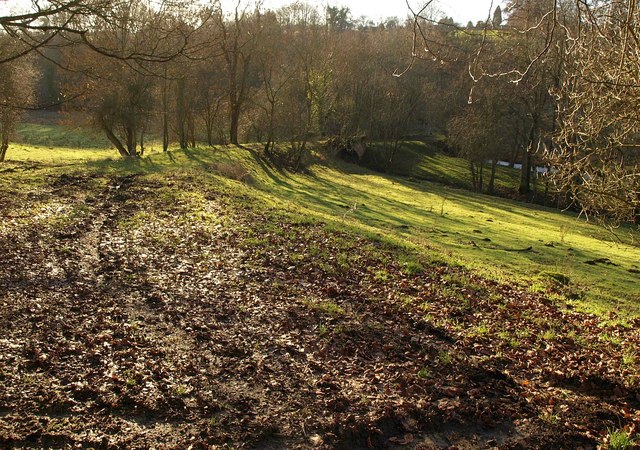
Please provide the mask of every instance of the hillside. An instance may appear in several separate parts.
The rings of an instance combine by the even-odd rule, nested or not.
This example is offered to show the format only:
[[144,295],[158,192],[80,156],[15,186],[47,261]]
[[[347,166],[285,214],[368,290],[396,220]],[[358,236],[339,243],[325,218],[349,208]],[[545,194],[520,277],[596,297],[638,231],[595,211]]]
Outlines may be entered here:
[[[638,248],[612,242],[612,235],[571,215],[429,183],[382,175],[319,155],[304,175],[279,171],[246,147],[175,151],[134,161],[106,160],[87,156],[82,148],[63,152],[89,162],[55,164],[29,161],[17,150],[9,156],[16,159],[0,168],[0,260],[0,328],[10,331],[0,339],[0,445],[10,446],[130,448],[167,447],[340,448],[439,448],[443,447],[572,448],[605,444],[640,425],[639,362]],[[32,155],[54,148],[29,147]]]
[[[58,165],[91,162],[88,169],[117,173],[162,172],[175,169],[221,172],[232,178],[250,177],[252,182],[244,187],[248,193],[282,210],[300,212],[313,219],[323,220],[411,247],[419,252],[432,251],[434,258],[476,269],[498,280],[525,281],[529,289],[542,290],[561,281],[566,285],[564,291],[577,306],[602,315],[616,314],[621,321],[640,317],[640,289],[638,285],[640,249],[631,244],[630,230],[618,229],[615,233],[588,223],[571,213],[560,213],[554,209],[474,193],[462,188],[469,185],[466,161],[437,153],[431,146],[415,142],[407,143],[398,153],[392,172],[406,176],[385,175],[336,160],[323,151],[315,155],[307,176],[277,170],[251,152],[222,147],[215,150],[179,151],[165,155],[159,154],[160,143],[152,141],[148,146],[149,157],[137,164],[123,163],[114,151],[105,147],[92,147],[96,137],[81,129],[47,125],[23,125],[23,142],[11,150],[10,159]],[[518,171],[500,167],[497,177],[497,187],[506,191],[516,188]],[[374,159],[385,152],[379,150],[368,157]],[[50,145],[41,146],[44,135]]]
[[[373,143],[369,145],[369,150],[364,156],[361,165],[376,171],[418,180],[428,181],[453,187],[472,190],[472,185],[467,161],[443,152],[443,142],[434,137],[429,137],[427,141],[409,141],[400,143],[391,163],[391,150],[380,143]],[[505,196],[514,197],[518,189],[520,172],[511,168],[498,167],[496,172],[495,191]],[[489,179],[490,167],[487,165],[485,173],[485,190]],[[545,190],[539,181],[532,188],[538,190]]]

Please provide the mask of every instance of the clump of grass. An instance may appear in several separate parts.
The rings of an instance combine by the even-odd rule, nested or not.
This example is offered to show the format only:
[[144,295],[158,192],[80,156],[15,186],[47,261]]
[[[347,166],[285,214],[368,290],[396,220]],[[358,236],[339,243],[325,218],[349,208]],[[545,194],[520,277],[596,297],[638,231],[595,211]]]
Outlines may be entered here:
[[531,334],[531,331],[527,328],[522,328],[516,332],[517,337],[525,339],[529,338]]
[[401,294],[398,295],[398,299],[402,304],[402,305],[406,307],[410,307],[413,303],[414,299],[410,296]]
[[623,354],[622,359],[622,363],[626,366],[633,366],[636,364],[637,358],[637,353],[633,351],[628,351]]
[[476,336],[487,336],[490,332],[490,331],[489,327],[485,324],[481,324],[477,326],[472,330],[472,334]]
[[438,353],[438,359],[440,363],[444,365],[448,365],[452,363],[453,361],[453,357],[451,353],[449,351],[445,350],[440,350]]
[[528,287],[528,291],[533,294],[540,294],[545,293],[548,289],[546,283],[539,281],[535,281]]
[[599,340],[602,342],[610,343],[616,346],[618,346],[622,345],[622,339],[618,336],[613,335],[609,333],[604,333],[600,335]]
[[552,330],[548,329],[550,330],[547,330],[543,333],[542,338],[547,341],[550,341],[555,339],[556,337],[556,333]]
[[578,334],[575,330],[571,330],[567,335],[568,338],[574,341],[577,345],[582,346],[586,346],[587,342],[583,335]]
[[563,286],[568,286],[571,282],[571,281],[570,277],[562,273],[554,272],[542,272],[541,275],[542,277],[553,280],[555,282]]
[[632,437],[628,432],[622,429],[609,429],[608,432],[606,447],[611,450],[624,450],[633,448],[637,440]]
[[558,416],[549,411],[546,411],[539,414],[539,418],[543,421],[549,424],[554,424],[558,422],[559,420]]
[[309,307],[317,311],[333,316],[341,316],[345,314],[345,309],[333,302],[327,301],[323,301],[321,302],[305,302]]
[[176,394],[177,395],[181,396],[187,394],[189,391],[188,387],[184,385],[180,384],[176,386],[175,385],[174,391]]
[[403,270],[406,275],[410,276],[414,276],[423,273],[425,269],[423,265],[419,262],[414,260],[408,260],[403,263]]
[[379,282],[385,282],[389,280],[390,279],[390,275],[387,270],[382,269],[380,270],[375,271],[374,275],[374,279]]

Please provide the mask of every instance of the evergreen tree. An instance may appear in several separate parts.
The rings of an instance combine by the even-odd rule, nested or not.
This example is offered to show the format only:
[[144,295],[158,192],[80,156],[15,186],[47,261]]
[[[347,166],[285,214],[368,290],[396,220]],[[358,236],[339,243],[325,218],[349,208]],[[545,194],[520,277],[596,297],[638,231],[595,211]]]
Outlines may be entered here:
[[503,20],[502,15],[502,10],[500,6],[501,5],[498,5],[495,10],[493,16],[492,23],[494,28],[499,28],[502,24]]

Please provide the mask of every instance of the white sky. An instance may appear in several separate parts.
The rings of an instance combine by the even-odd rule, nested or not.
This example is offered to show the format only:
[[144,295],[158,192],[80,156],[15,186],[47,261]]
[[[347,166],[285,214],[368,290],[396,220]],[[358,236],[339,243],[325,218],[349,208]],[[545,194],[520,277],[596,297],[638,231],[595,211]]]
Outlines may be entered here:
[[[410,11],[405,0],[327,0],[322,1],[308,0],[310,4],[337,6],[346,6],[351,10],[352,18],[356,19],[364,15],[374,20],[394,16],[404,19]],[[470,20],[474,22],[486,19],[490,10],[492,15],[494,8],[499,4],[501,0],[464,0],[435,0],[434,4],[445,15],[453,17],[456,21],[464,25]],[[292,0],[264,0],[265,6],[275,8],[292,3]],[[409,0],[410,5],[417,13],[420,5],[425,4],[424,0]],[[234,0],[226,0],[232,4]]]
[[[403,20],[407,15],[408,10],[405,0],[307,0],[308,3],[316,4],[321,7],[328,4],[332,6],[346,6],[352,11],[352,18],[356,19],[363,15],[375,20],[392,16],[396,16]],[[475,23],[479,20],[485,20],[490,12],[499,4],[501,0],[436,0],[438,9],[445,15],[451,16],[458,22],[464,25],[470,20]],[[17,8],[23,8],[30,4],[30,0],[0,0],[0,15],[5,15]],[[265,7],[274,9],[284,5],[292,3],[292,0],[264,0]],[[417,10],[419,5],[425,0],[409,0],[410,4]],[[236,4],[234,0],[223,0],[223,6]]]

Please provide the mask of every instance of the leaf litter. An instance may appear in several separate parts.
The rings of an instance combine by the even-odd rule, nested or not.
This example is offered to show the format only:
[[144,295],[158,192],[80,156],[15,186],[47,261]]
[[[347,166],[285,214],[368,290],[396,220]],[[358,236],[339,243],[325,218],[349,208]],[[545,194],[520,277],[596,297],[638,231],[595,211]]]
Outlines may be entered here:
[[3,185],[2,217],[14,217],[0,228],[0,358],[0,447],[190,448],[596,448],[613,428],[622,428],[633,434],[640,430],[640,334],[637,328],[609,324],[549,300],[549,293],[494,282],[458,267],[421,261],[422,270],[405,271],[399,248],[263,206],[259,201],[184,173],[161,177],[134,175],[124,177],[54,176],[29,192]]

